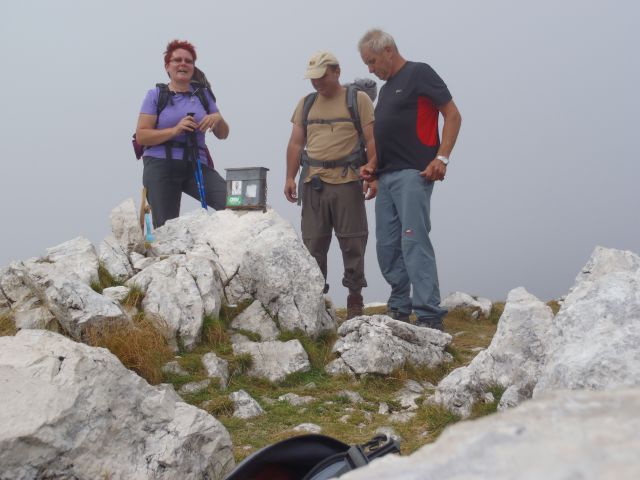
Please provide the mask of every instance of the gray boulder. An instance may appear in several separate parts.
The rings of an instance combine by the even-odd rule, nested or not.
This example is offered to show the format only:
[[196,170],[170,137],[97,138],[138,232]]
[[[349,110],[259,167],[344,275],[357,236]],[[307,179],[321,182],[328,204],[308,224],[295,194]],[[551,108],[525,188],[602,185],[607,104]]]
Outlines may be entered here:
[[253,359],[253,363],[247,374],[257,377],[264,378],[273,382],[278,382],[284,380],[287,375],[298,372],[308,371],[311,366],[307,354],[302,345],[297,339],[284,342],[279,341],[253,342],[248,341],[240,343],[233,343],[233,351],[235,355],[249,353]]
[[217,258],[216,262],[225,290],[225,297],[229,303],[237,303],[251,298],[259,300],[273,318],[277,318],[281,328],[285,330],[299,329],[311,336],[316,336],[324,331],[334,329],[336,323],[326,311],[323,295],[324,280],[316,262],[303,245],[292,226],[283,220],[274,210],[270,209],[265,213],[259,212],[220,211],[209,214],[203,210],[182,216],[172,220],[156,231],[156,240],[151,247],[152,254],[156,256],[186,253],[198,245],[206,246],[214,252]]
[[129,198],[113,209],[110,215],[110,220],[113,237],[126,253],[135,252],[141,253],[144,252],[144,236],[140,225],[137,211],[133,199]]
[[177,400],[175,393],[163,387],[153,387],[136,374],[124,368],[117,358],[105,349],[90,347],[54,333],[41,330],[22,330],[12,337],[0,337],[0,425],[0,452],[1,478],[37,478],[186,479],[219,478],[232,468],[234,463],[230,437],[223,425],[204,411]]
[[267,313],[259,301],[255,301],[241,313],[235,317],[231,325],[232,329],[249,331],[259,335],[262,341],[276,340],[280,333],[276,324]]
[[241,390],[229,394],[229,398],[234,402],[234,411],[233,416],[242,419],[249,419],[261,415],[265,413],[256,400],[251,397],[245,390]]
[[489,387],[499,385],[506,389],[513,386],[521,393],[523,398],[529,398],[539,376],[546,354],[546,345],[553,318],[551,309],[521,287],[509,292],[504,311],[499,321],[497,329],[489,347],[478,354],[468,366],[459,368],[453,371],[438,384],[433,401],[443,405],[463,417],[469,416],[473,403],[483,398]]
[[442,300],[440,306],[449,310],[460,309],[465,309],[469,310],[480,311],[484,317],[488,317],[491,312],[492,306],[492,302],[485,298],[479,297],[475,298],[468,294],[461,292],[455,292],[450,294]]
[[176,351],[178,347],[178,339],[182,340],[185,349],[190,350],[195,347],[201,336],[204,314],[218,315],[223,296],[221,283],[215,265],[213,255],[209,250],[196,249],[185,254],[173,255],[146,268],[129,280],[126,285],[139,287],[145,294],[142,304],[143,310],[161,323],[162,330],[167,332],[170,344]]
[[408,362],[415,365],[432,367],[451,360],[451,356],[444,350],[453,338],[449,334],[432,329],[419,327],[403,322],[394,320],[384,315],[356,317],[343,323],[338,330],[339,338],[332,349],[340,357],[327,365],[326,371],[331,374],[350,372],[357,374],[376,373],[388,374]]
[[597,247],[586,265],[578,275],[574,286],[568,294],[552,325],[547,348],[547,358],[534,391],[535,396],[549,390],[562,389],[592,389],[603,390],[640,385],[640,257],[632,252]]
[[472,421],[458,423],[446,429],[436,442],[425,446],[411,455],[404,457],[387,455],[366,466],[341,476],[340,480],[420,480],[427,479],[450,480],[515,480],[558,480],[575,479],[588,480],[640,478],[640,389],[605,392],[579,391],[558,391],[539,399],[529,401],[503,413]]

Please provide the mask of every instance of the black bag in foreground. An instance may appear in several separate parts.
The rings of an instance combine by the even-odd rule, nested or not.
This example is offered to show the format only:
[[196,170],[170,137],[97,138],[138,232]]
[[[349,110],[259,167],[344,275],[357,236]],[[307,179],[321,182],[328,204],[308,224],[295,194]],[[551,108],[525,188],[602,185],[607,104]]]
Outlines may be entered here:
[[263,448],[245,459],[227,476],[224,480],[327,480],[365,465],[374,459],[389,453],[400,453],[399,443],[385,435],[378,435],[365,444],[351,446],[331,437],[315,434],[309,434],[290,438]]

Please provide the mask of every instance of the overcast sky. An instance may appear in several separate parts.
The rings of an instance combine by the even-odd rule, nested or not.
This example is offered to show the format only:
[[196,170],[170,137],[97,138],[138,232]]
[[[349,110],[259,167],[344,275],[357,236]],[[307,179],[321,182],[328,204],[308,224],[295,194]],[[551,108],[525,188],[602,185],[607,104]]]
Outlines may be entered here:
[[[0,41],[5,47],[0,86],[4,96],[0,121],[0,200],[2,219],[0,265],[45,253],[45,249],[82,234],[98,245],[109,232],[109,211],[128,196],[139,202],[143,166],[133,156],[130,141],[145,92],[157,82],[167,81],[161,56],[169,39],[189,39],[198,49],[198,66],[207,73],[232,132],[226,141],[209,138],[217,168],[268,166],[268,203],[299,230],[300,209],[284,200],[285,151],[291,128],[289,120],[297,101],[312,88],[302,77],[309,55],[320,49],[330,49],[341,61],[343,82],[369,75],[355,47],[365,30],[379,26],[393,35],[404,58],[429,63],[445,80],[464,118],[445,182],[437,184],[432,200],[432,236],[437,255],[442,295],[458,290],[503,301],[510,289],[521,285],[545,301],[565,294],[596,245],[640,252],[640,164],[638,157],[640,86],[640,9],[636,1],[476,1],[253,1],[215,2],[25,0],[4,3],[0,20]],[[370,236],[366,272],[369,286],[364,293],[366,301],[386,301],[389,292],[376,263],[373,203],[369,207]],[[334,238],[329,269],[332,298],[341,306],[347,293],[341,285],[341,258]],[[182,212],[199,208],[199,203],[185,197]]]

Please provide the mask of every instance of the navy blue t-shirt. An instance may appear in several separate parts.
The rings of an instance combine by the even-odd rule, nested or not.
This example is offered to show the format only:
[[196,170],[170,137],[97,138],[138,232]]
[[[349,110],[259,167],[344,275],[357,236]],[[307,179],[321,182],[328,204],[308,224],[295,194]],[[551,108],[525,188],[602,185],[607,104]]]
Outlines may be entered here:
[[429,65],[417,62],[407,62],[393,77],[389,78],[381,89],[375,111],[375,122],[374,127],[379,173],[395,170],[410,169],[424,170],[429,162],[435,158],[439,147],[438,120],[439,112],[436,107],[446,104],[452,97],[445,83]]

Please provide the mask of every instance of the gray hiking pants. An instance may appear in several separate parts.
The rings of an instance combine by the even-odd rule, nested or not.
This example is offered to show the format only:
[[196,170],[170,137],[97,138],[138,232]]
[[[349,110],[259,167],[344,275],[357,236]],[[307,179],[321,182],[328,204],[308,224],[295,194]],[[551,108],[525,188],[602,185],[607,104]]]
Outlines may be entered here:
[[[151,157],[143,157],[144,166],[143,175],[143,184],[147,189],[147,198],[151,208],[154,228],[161,227],[167,220],[179,217],[181,198],[183,192],[197,200],[200,200],[192,164],[188,161],[163,159]],[[217,171],[203,164],[202,171],[207,205],[217,210],[223,210],[226,205],[226,182]]]
[[343,184],[322,183],[322,191],[315,191],[308,182],[302,185],[302,209],[301,226],[303,242],[311,254],[316,260],[326,281],[327,275],[327,255],[334,230],[339,243],[343,258],[344,270],[342,284],[351,290],[358,292],[367,285],[364,273],[364,258],[368,234],[368,228],[362,188],[359,182],[351,182]]
[[[448,311],[439,307],[440,296],[435,255],[429,236],[430,228],[430,200],[434,184],[419,176],[418,170],[406,169],[382,174],[379,179],[375,208],[376,216],[377,257],[382,274],[391,287],[391,294],[388,301],[388,307],[402,313],[411,313],[412,307],[418,318],[426,320],[440,320]],[[412,287],[413,298],[410,297]]]

